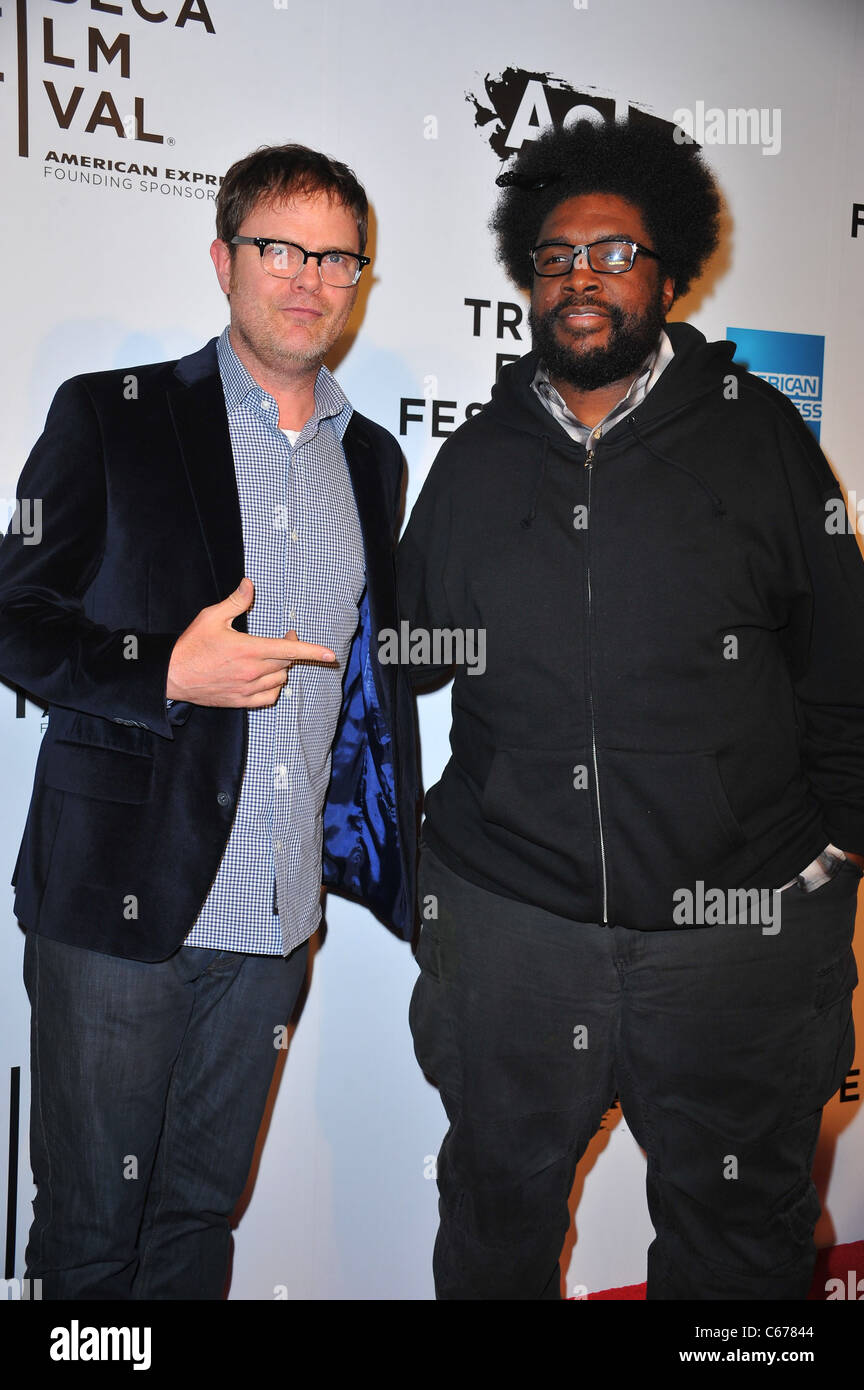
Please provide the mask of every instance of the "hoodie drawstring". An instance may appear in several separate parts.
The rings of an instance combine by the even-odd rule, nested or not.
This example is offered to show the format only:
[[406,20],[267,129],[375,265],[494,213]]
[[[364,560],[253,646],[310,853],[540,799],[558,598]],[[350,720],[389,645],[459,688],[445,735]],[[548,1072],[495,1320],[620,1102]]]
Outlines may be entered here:
[[[643,435],[637,430],[632,413],[626,419],[637,442],[659,461],[683,474],[698,485],[709,499],[717,517],[726,517],[726,508],[721,498],[699,475],[685,465],[655,449]],[[550,440],[544,433],[541,458],[528,512],[520,521],[520,526],[524,529],[529,529],[533,526],[546,473]]]
[[543,446],[538,476],[533,492],[529,512],[520,520],[520,526],[524,529],[528,529],[532,526],[536,515],[539,498],[545,476],[549,443],[548,436],[543,435]]
[[636,427],[632,413],[627,418],[631,430],[637,441],[657,459],[684,474],[697,484],[702,489],[712,502],[716,515],[723,518],[726,514],[725,505],[720,497],[694,472],[684,465],[653,448],[646,438],[640,434]]

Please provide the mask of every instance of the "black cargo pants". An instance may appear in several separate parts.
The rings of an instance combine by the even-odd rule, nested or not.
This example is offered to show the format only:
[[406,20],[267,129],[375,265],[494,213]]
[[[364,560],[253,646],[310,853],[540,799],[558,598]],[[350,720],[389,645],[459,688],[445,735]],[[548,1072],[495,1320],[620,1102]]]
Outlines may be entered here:
[[568,1200],[576,1165],[617,1092],[628,1125],[647,1155],[647,1196],[656,1236],[648,1251],[648,1299],[804,1299],[814,1264],[813,1229],[821,1209],[810,1176],[823,1107],[853,1063],[851,996],[857,977],[851,948],[859,873],[851,863],[819,890],[806,895],[797,885],[783,891],[779,931],[746,924],[647,932],[575,922],[488,892],[457,876],[424,847],[419,890],[423,923],[418,955],[421,972],[411,1001],[411,1025],[419,1064],[439,1088],[450,1123],[438,1161],[441,1223],[433,1261],[439,1299],[559,1299],[559,1257],[569,1224]]

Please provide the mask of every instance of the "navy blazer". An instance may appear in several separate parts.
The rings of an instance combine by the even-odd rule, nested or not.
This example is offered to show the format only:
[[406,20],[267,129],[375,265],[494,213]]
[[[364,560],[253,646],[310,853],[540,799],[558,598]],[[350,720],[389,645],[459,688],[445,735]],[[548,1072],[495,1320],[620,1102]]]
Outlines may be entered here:
[[[79,376],[61,385],[19,484],[19,498],[42,499],[42,537],[37,545],[11,527],[0,547],[0,675],[51,709],[15,875],[17,917],[26,928],[75,945],[145,961],[163,960],[184,941],[210,889],[232,825],[246,757],[246,710],[188,705],[167,713],[164,690],[174,641],[201,609],[230,595],[245,573],[241,517],[215,340],[179,361]],[[407,938],[412,933],[418,790],[414,709],[405,667],[379,664],[377,632],[397,626],[394,559],[403,465],[398,443],[386,430],[354,412],[343,440],[365,546],[367,585],[346,671],[324,818],[323,881],[362,902]]]

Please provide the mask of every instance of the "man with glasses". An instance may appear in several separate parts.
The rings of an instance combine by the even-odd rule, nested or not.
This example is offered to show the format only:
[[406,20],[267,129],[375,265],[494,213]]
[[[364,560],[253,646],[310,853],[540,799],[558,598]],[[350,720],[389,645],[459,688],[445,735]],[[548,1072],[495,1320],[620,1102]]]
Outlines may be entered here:
[[308,942],[319,922],[322,877],[410,937],[416,783],[412,714],[402,671],[377,662],[377,630],[396,623],[393,556],[401,498],[402,454],[390,434],[355,412],[322,361],[346,328],[363,268],[368,209],[364,191],[347,166],[299,145],[259,149],[230,168],[219,191],[212,257],[231,321],[219,339],[180,361],[79,377],[62,386],[20,482],[20,497],[42,497],[43,542],[28,548],[12,526],[0,550],[0,672],[51,708],[16,877],[16,913],[26,930],[25,975],[32,1006],[32,1159],[37,1188],[26,1269],[51,1299],[217,1299],[224,1293],[232,1212],[244,1187],[279,1048],[306,976]]
[[419,893],[423,921],[411,1015],[418,1060],[439,1087],[450,1122],[438,1162],[441,1224],[434,1258],[440,1299],[557,1299],[574,1168],[615,1097],[646,1156],[649,1210],[656,1234],[647,1259],[649,1299],[804,1299],[810,1286],[819,1203],[809,1176],[823,1108],[852,1064],[853,919],[864,848],[864,570],[854,536],[825,525],[842,495],[825,459],[790,401],[732,361],[733,343],[710,343],[689,324],[664,321],[717,245],[719,194],[697,148],[652,125],[580,125],[529,141],[507,174],[493,221],[500,258],[516,285],[530,291],[533,352],[502,370],[490,402],[444,445],[415,506],[400,549],[400,603],[413,629],[486,628],[486,669],[481,679],[455,670],[451,759],[427,799]]

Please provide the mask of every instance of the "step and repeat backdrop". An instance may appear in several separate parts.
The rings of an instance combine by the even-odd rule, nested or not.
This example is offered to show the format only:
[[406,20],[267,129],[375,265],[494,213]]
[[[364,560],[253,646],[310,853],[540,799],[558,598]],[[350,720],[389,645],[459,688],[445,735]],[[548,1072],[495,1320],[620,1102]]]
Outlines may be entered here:
[[[331,364],[353,404],[398,436],[409,465],[408,511],[442,442],[489,393],[499,366],[529,349],[526,301],[497,266],[487,226],[503,162],[548,123],[619,119],[634,109],[680,125],[702,144],[726,196],[723,245],[702,282],[672,311],[714,339],[735,338],[741,358],[789,394],[817,436],[849,494],[850,522],[864,531],[864,479],[860,419],[864,266],[864,144],[859,74],[864,68],[864,11],[857,0],[653,0],[537,0],[528,8],[514,1],[324,0],[314,6],[283,0],[11,0],[0,9],[3,325],[0,530],[10,522],[17,478],[59,382],[79,372],[175,358],[219,334],[228,318],[208,255],[218,182],[231,162],[261,144],[299,140],[353,166],[372,201],[371,267],[345,340]],[[440,1101],[415,1064],[406,1016],[416,969],[411,952],[360,908],[331,897],[315,954],[304,1012],[279,1065],[255,1169],[236,1231],[231,1299],[429,1299],[436,1221],[435,1156],[446,1126]],[[28,1005],[21,978],[23,934],[14,919],[10,881],[27,808],[45,711],[0,684],[0,1127],[0,1193],[11,1192],[5,1219],[6,1276],[21,1275],[33,1192],[28,1157]],[[571,1295],[642,1281],[651,1233],[644,1192],[644,1157],[613,1107],[579,1168],[564,1266]],[[815,1166],[825,1209],[817,1233],[822,1245],[864,1238],[864,1141],[859,1056],[827,1113]],[[449,689],[419,701],[425,784],[436,781],[448,753]]]

